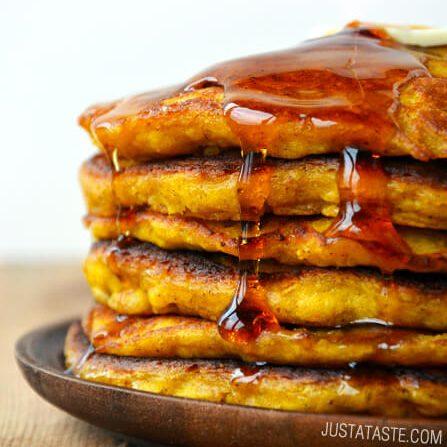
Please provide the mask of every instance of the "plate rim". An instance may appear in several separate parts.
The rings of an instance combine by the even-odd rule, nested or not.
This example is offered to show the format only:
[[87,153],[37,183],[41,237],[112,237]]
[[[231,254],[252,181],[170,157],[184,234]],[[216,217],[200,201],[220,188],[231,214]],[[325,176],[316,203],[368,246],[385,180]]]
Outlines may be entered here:
[[[68,382],[89,390],[98,390],[112,394],[117,393],[121,396],[136,396],[140,399],[146,399],[155,405],[165,403],[169,406],[190,407],[191,411],[196,410],[200,412],[207,408],[212,412],[217,413],[221,410],[225,413],[244,416],[245,417],[265,418],[285,422],[305,424],[309,422],[322,427],[329,422],[342,422],[347,419],[351,423],[362,425],[373,424],[379,426],[394,426],[411,428],[418,427],[432,427],[442,430],[447,438],[447,418],[397,418],[381,416],[341,413],[333,414],[325,413],[321,414],[300,412],[223,403],[182,397],[165,395],[112,385],[89,381],[67,374],[42,360],[37,358],[33,350],[33,346],[45,337],[51,335],[59,337],[67,331],[71,323],[79,321],[79,317],[64,320],[37,327],[23,334],[15,343],[15,358],[23,375],[28,383],[41,397],[62,410],[95,425],[104,426],[104,424],[98,424],[71,412],[53,400],[34,384],[28,376],[30,372],[43,376],[48,376],[57,381]],[[320,445],[339,445],[335,441],[354,441],[345,439],[332,438],[333,444],[321,442]],[[122,430],[116,430],[127,435],[136,436]],[[358,445],[353,443],[347,443],[341,445]],[[167,442],[157,438],[156,442]],[[63,355],[62,350],[56,355]],[[376,444],[370,442],[370,446]]]

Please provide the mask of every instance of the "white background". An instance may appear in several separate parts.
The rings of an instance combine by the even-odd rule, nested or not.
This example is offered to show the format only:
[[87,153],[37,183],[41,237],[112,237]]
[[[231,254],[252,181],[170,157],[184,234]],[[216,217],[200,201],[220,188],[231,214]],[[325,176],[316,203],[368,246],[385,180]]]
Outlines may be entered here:
[[0,261],[42,261],[83,256],[87,249],[90,238],[79,221],[84,210],[77,181],[77,171],[81,161],[93,153],[93,148],[81,129],[76,126],[76,117],[88,104],[184,80],[202,68],[217,61],[247,54],[291,46],[306,38],[315,36],[354,19],[447,26],[447,0],[370,1],[354,0],[323,1],[259,0],[239,1],[109,0],[0,0],[0,121],[1,125],[0,192],[1,207],[0,234]]

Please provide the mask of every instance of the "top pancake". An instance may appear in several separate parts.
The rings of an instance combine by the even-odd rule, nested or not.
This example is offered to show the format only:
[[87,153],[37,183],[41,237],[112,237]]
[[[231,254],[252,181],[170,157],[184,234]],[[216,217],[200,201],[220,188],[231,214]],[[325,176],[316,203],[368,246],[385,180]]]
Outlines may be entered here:
[[195,76],[180,86],[163,89],[92,107],[82,114],[79,121],[99,147],[109,153],[116,150],[120,158],[157,159],[196,153],[205,146],[232,147],[241,145],[246,150],[266,150],[270,156],[291,159],[313,154],[337,152],[350,145],[381,155],[410,155],[421,160],[447,158],[447,46],[423,49],[402,45],[378,28],[370,24],[352,23],[338,33],[306,41],[292,48],[220,63]]
[[[237,137],[230,127],[223,113],[224,94],[222,88],[211,87],[191,92],[175,93],[165,99],[154,101],[147,99],[151,93],[136,96],[88,108],[79,118],[79,123],[90,135],[94,143],[102,149],[110,152],[117,148],[120,157],[138,159],[161,159],[187,154],[199,154],[202,148],[214,145],[224,149],[240,145]],[[423,78],[411,80],[403,89],[399,98],[399,108],[396,118],[400,130],[385,149],[377,149],[376,144],[378,129],[370,129],[368,141],[357,141],[356,135],[362,131],[364,126],[360,123],[355,126],[345,123],[333,127],[319,127],[309,118],[297,117],[279,127],[277,137],[269,147],[269,156],[293,159],[312,154],[339,152],[346,146],[353,145],[389,156],[410,155],[422,159],[447,158],[447,79]],[[447,76],[446,61],[433,61],[433,71],[439,76]],[[334,140],[339,139],[341,134],[344,144],[334,144]],[[415,145],[424,149],[423,155],[415,149]]]

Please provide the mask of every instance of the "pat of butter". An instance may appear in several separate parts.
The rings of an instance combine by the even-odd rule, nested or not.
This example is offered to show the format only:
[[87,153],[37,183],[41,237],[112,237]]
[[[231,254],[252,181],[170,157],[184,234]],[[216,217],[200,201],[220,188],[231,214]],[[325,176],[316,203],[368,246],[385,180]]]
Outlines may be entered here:
[[385,31],[395,40],[406,45],[412,45],[424,47],[447,45],[447,28],[420,28],[402,27],[384,26]]

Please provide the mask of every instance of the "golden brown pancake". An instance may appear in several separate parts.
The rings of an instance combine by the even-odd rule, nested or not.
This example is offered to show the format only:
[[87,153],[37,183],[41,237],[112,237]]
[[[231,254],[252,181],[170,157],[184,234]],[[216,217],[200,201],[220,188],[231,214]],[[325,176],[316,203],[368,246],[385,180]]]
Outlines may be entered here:
[[[397,326],[447,330],[447,278],[443,276],[399,273],[392,276],[384,276],[372,270],[358,269],[287,268],[274,264],[261,263],[263,272],[260,281],[264,289],[268,304],[280,322],[297,325],[333,327],[367,319],[377,319]],[[228,257],[177,251],[167,252],[147,243],[127,242],[123,249],[118,242],[105,241],[94,244],[84,264],[84,272],[96,300],[121,314],[176,314],[194,316],[216,321],[231,302],[239,276],[236,263]]]
[[[166,98],[153,101],[154,92],[150,92],[121,100],[93,106],[86,110],[79,119],[81,126],[88,131],[95,144],[108,151],[117,150],[121,157],[157,159],[196,153],[202,148],[211,145],[227,148],[239,145],[239,141],[223,114],[224,91],[219,87],[208,87],[196,91],[182,92],[174,90],[168,93]],[[281,123],[274,129],[277,136],[269,145],[269,155],[282,158],[299,158],[312,154],[321,154],[339,151],[348,145],[360,145],[364,148],[378,152],[382,155],[419,155],[415,147],[424,148],[424,158],[445,158],[447,154],[447,114],[446,110],[447,84],[446,79],[424,78],[413,78],[400,89],[395,120],[399,130],[384,149],[377,149],[377,141],[381,128],[366,129],[372,123],[347,121],[335,126],[319,126],[307,115],[294,114],[286,121]],[[429,68],[436,77],[447,77],[447,65],[445,59],[433,59]],[[367,140],[358,141],[356,137],[359,133],[366,134]]]
[[[132,162],[123,163],[120,172],[115,175],[112,188],[112,170],[106,157],[100,155],[89,160],[82,166],[80,178],[89,213],[98,216],[114,216],[117,212],[117,204],[126,207],[148,207],[154,211],[169,214],[175,214],[212,220],[240,220],[240,210],[237,191],[237,184],[241,161],[238,153],[228,153],[211,159],[204,157],[194,157],[169,161],[136,164]],[[322,214],[333,218],[338,212],[339,194],[337,186],[337,173],[339,162],[336,156],[320,156],[296,161],[272,160],[263,168],[272,170],[270,193],[266,201],[267,211],[277,215],[309,215]],[[384,161],[385,169],[390,179],[387,191],[387,198],[392,208],[392,218],[395,224],[440,229],[447,229],[447,162],[422,163],[407,159],[389,159]]]
[[418,416],[439,417],[447,415],[447,383],[445,371],[427,370],[356,368],[350,369],[330,370],[272,366],[255,366],[229,360],[198,360],[130,358],[94,353],[84,364],[79,362],[87,349],[88,343],[79,324],[74,322],[68,333],[65,346],[66,363],[78,377],[86,380],[167,395],[231,404],[236,404],[275,409],[313,413],[359,413],[399,417]]
[[98,352],[124,356],[167,358],[236,358],[245,361],[267,362],[277,364],[332,367],[346,365],[351,362],[365,362],[386,365],[421,366],[447,366],[447,333],[439,333],[400,329],[371,325],[360,325],[356,327],[339,329],[281,328],[277,331],[263,331],[256,339],[245,342],[232,343],[225,340],[220,336],[215,322],[190,317],[172,316],[138,317],[121,315],[102,305],[93,308],[84,321],[84,328],[88,337]]
[[[398,227],[399,234],[408,245],[414,255],[418,257],[418,263],[409,264],[397,256],[392,261],[390,252],[381,256],[358,241],[346,238],[325,238],[324,233],[330,226],[334,219],[322,218],[281,218],[271,216],[264,218],[261,235],[255,239],[256,246],[251,242],[253,258],[275,259],[281,263],[292,265],[304,264],[323,267],[330,266],[344,267],[361,266],[374,266],[386,271],[401,269],[429,272],[447,272],[447,232],[403,227]],[[226,253],[238,257],[238,242],[241,231],[240,223],[228,221],[211,221],[164,214],[143,210],[126,213],[121,213],[117,218],[88,216],[85,221],[96,239],[117,239],[122,233],[143,241],[147,241],[166,249],[187,249]],[[264,246],[261,251],[255,248],[260,245]]]

